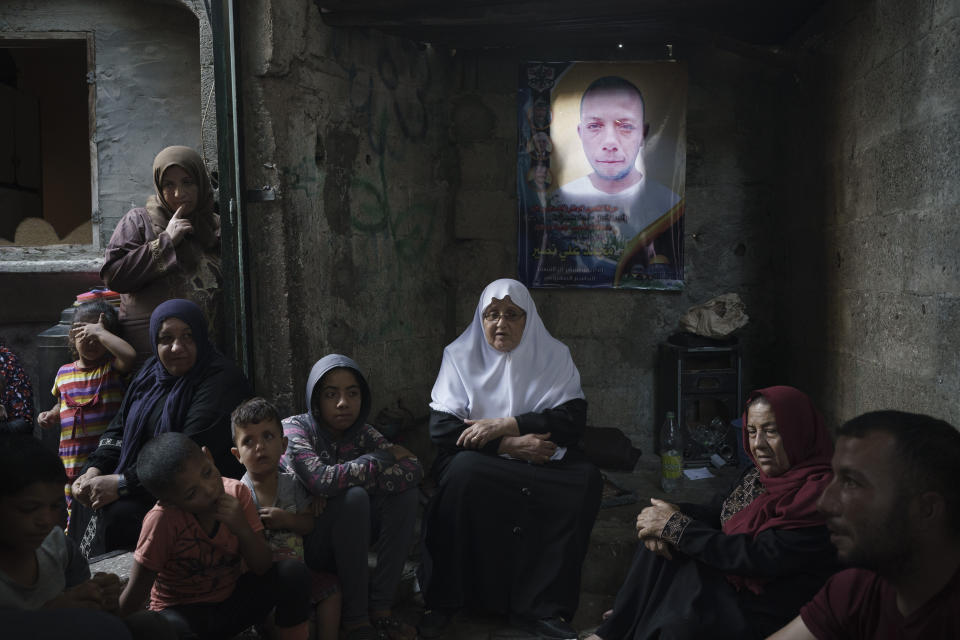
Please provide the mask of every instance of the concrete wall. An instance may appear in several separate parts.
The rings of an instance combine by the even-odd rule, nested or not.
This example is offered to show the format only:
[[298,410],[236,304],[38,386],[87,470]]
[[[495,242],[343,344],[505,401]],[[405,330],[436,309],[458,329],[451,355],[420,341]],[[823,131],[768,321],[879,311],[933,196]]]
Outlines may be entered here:
[[148,0],[158,2],[178,2],[193,12],[197,19],[199,30],[199,43],[200,103],[201,133],[202,141],[200,147],[209,170],[217,171],[217,151],[218,147],[217,132],[213,40],[210,22],[206,12],[207,0]]
[[893,408],[931,413],[960,425],[960,261],[956,252],[960,242],[960,164],[960,5],[954,1],[902,2],[895,0],[852,0],[828,5],[794,49],[804,60],[797,95],[786,116],[794,125],[792,178],[780,224],[790,241],[781,264],[783,283],[778,309],[782,351],[793,355],[790,368],[795,379],[814,393],[832,425],[872,409]]
[[277,201],[247,204],[252,294],[252,327],[257,391],[278,402],[283,411],[303,411],[305,379],[313,362],[329,352],[342,352],[359,360],[374,390],[376,408],[400,404],[423,416],[446,336],[447,284],[454,276],[442,268],[441,259],[449,249],[448,221],[452,220],[452,197],[459,161],[448,140],[449,55],[372,32],[330,29],[323,25],[314,3],[260,0],[244,3],[240,17],[244,62],[242,79],[247,185],[277,187]]
[[44,32],[93,32],[95,44],[96,128],[91,140],[96,146],[97,191],[94,195],[93,216],[100,221],[100,244],[104,247],[118,219],[133,206],[142,206],[147,196],[153,192],[151,169],[153,158],[160,149],[171,144],[184,144],[199,148],[201,144],[200,41],[198,20],[188,8],[174,4],[146,1],[105,0],[80,4],[70,0],[51,0],[43,3],[7,0],[1,5],[0,38],[29,33],[43,37]]
[[[780,128],[781,97],[789,75],[777,64],[703,46],[676,52],[689,69],[686,237],[686,288],[680,293],[615,290],[534,290],[533,295],[547,328],[571,348],[589,403],[588,423],[622,428],[645,452],[652,453],[656,430],[664,418],[655,409],[657,346],[678,329],[677,321],[687,308],[723,293],[736,292],[745,300],[751,322],[739,335],[745,346],[745,387],[782,383],[771,348],[775,338],[771,293],[775,285],[771,267],[778,245],[773,239],[781,179],[776,131]],[[521,58],[484,54],[460,60],[466,80],[453,100],[452,136],[462,158],[455,213],[455,247],[446,265],[452,272],[453,323],[447,328],[450,339],[468,325],[483,285],[497,277],[517,277],[516,138],[516,71]],[[570,59],[560,52],[539,52],[533,59]]]

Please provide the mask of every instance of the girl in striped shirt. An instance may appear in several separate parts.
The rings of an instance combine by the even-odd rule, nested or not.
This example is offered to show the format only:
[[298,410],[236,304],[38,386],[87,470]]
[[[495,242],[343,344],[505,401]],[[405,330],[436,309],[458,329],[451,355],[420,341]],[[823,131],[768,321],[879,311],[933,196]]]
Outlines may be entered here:
[[100,437],[119,409],[125,389],[128,374],[132,368],[136,354],[132,346],[117,335],[120,325],[116,310],[106,302],[101,300],[82,304],[75,310],[74,323],[69,334],[71,350],[76,360],[60,367],[51,393],[59,399],[53,408],[38,415],[38,423],[43,429],[60,425],[60,438],[59,453],[68,475],[67,492],[68,510],[71,506],[70,485],[80,474],[88,455],[97,448]]

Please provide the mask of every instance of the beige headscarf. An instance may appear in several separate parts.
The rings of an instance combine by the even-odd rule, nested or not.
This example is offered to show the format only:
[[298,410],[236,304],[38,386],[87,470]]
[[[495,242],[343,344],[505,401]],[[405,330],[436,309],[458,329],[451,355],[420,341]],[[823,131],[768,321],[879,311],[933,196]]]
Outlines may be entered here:
[[[188,239],[193,240],[189,244],[201,251],[212,249],[219,242],[219,216],[212,211],[214,203],[212,186],[205,166],[199,154],[188,146],[171,146],[162,150],[156,157],[153,163],[153,174],[156,194],[148,197],[146,207],[157,235],[166,228],[175,211],[163,198],[161,185],[164,172],[172,166],[178,166],[187,172],[199,187],[196,209],[188,216],[194,228]],[[178,247],[178,257],[185,257],[189,260],[193,256],[187,257],[181,253],[191,253],[190,249]]]

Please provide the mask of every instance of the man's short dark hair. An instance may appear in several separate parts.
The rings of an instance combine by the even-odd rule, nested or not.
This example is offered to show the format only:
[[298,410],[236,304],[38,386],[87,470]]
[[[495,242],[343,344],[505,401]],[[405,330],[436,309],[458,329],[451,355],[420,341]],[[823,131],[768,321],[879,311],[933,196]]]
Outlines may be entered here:
[[157,498],[162,499],[170,496],[176,485],[177,475],[191,462],[203,456],[200,446],[187,435],[177,432],[167,432],[154,437],[145,444],[139,453],[136,466],[138,478],[145,488]]
[[271,421],[280,426],[282,436],[282,426],[277,408],[273,404],[261,397],[254,397],[243,402],[235,408],[231,415],[231,437],[234,442],[236,441],[236,429],[245,425],[252,424],[256,424],[266,421]]
[[847,422],[837,431],[838,437],[862,438],[876,432],[889,433],[895,440],[901,490],[905,495],[913,496],[926,492],[935,492],[942,496],[946,505],[946,524],[954,534],[960,534],[960,485],[955,476],[955,468],[960,457],[960,432],[948,422],[925,415],[891,410],[866,413]]
[[621,91],[634,92],[640,100],[645,120],[646,119],[645,104],[642,93],[638,87],[628,80],[619,76],[604,76],[593,81],[586,89],[581,97],[580,106],[580,112],[582,115],[583,104],[584,100],[590,93],[600,91]]
[[31,484],[38,483],[51,483],[66,484],[68,480],[62,461],[57,454],[31,435],[11,433],[0,433],[0,497],[6,497],[19,493]]

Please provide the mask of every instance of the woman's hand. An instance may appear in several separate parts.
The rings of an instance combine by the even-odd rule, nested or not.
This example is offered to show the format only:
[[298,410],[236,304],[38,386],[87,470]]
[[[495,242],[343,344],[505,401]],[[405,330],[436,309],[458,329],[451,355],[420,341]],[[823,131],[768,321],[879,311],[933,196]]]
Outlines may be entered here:
[[71,493],[72,497],[88,507],[92,507],[92,500],[90,494],[90,488],[89,481],[100,475],[100,470],[95,467],[91,467],[83,474],[75,480],[71,487]]
[[672,560],[672,555],[670,551],[670,545],[666,542],[658,538],[646,538],[641,541],[647,549],[653,553],[662,557],[668,560]]
[[171,218],[165,230],[174,245],[178,246],[182,239],[187,235],[193,232],[192,222],[188,219],[184,217],[185,213],[185,205],[181,205]]
[[[109,475],[98,475],[88,479],[82,484],[81,489],[89,498],[89,506],[95,509],[99,509],[116,501],[119,497],[118,489],[120,476],[117,474]],[[82,480],[83,476],[77,480]]]
[[479,449],[494,439],[506,436],[520,436],[517,421],[513,416],[505,418],[488,418],[477,420],[465,419],[464,423],[468,425],[460,435],[457,441],[457,446],[470,449]]
[[667,522],[674,513],[679,512],[679,508],[675,505],[655,498],[650,498],[651,506],[644,508],[637,517],[636,526],[638,533],[638,537],[642,539],[651,538],[659,539],[662,531]]
[[521,459],[536,464],[542,464],[548,461],[557,449],[557,445],[549,440],[550,433],[543,434],[528,434],[521,436],[505,436],[501,442],[498,452],[507,454],[515,458]]

